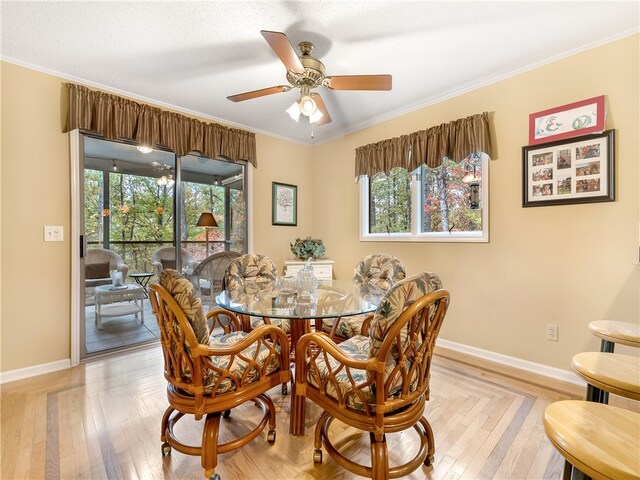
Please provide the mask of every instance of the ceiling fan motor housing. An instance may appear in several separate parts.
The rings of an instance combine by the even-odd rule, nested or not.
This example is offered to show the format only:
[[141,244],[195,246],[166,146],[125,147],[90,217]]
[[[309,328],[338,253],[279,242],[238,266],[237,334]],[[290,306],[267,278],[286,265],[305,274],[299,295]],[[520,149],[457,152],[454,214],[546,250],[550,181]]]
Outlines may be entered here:
[[314,47],[311,42],[301,42],[298,46],[302,54],[299,58],[305,70],[304,73],[296,73],[288,70],[286,76],[288,81],[295,87],[307,86],[310,88],[315,88],[321,85],[324,78],[325,66],[320,60],[310,55],[310,53]]

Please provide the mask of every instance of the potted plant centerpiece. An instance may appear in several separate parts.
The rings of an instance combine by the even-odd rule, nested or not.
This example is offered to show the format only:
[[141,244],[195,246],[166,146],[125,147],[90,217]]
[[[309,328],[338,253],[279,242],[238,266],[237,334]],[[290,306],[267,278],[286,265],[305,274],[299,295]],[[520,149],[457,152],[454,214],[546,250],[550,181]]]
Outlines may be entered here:
[[325,252],[325,247],[321,239],[313,239],[310,237],[303,239],[297,238],[294,242],[290,244],[291,250],[295,257],[300,260],[307,260],[311,258],[318,259],[323,257]]

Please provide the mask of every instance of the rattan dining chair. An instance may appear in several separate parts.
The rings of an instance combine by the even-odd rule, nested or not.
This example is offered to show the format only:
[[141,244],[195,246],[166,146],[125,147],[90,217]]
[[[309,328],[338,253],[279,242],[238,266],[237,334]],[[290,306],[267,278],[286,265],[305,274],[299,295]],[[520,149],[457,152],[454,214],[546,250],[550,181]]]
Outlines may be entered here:
[[[441,283],[436,275],[424,272],[401,281],[394,285],[384,297],[376,310],[368,336],[355,336],[337,345],[324,333],[315,332],[304,335],[297,344],[295,370],[296,394],[304,396],[325,410],[316,424],[314,446],[314,463],[322,462],[322,445],[339,465],[355,474],[376,479],[398,478],[409,474],[422,464],[430,465],[435,451],[433,431],[423,412],[429,395],[430,366],[435,341],[449,305],[449,293],[441,288]],[[371,449],[371,466],[361,465],[344,456],[329,439],[330,424],[335,419],[350,426],[370,433]],[[420,446],[416,455],[405,464],[389,467],[386,434],[405,430],[411,427],[416,430],[420,439]]]
[[[224,288],[233,296],[234,292],[244,293],[251,283],[257,290],[274,289],[277,272],[277,268],[272,260],[265,255],[249,253],[241,256],[230,263],[224,277]],[[271,319],[264,317],[251,317],[244,319],[244,327],[247,331],[260,325],[265,324],[272,324],[280,328],[288,334],[290,333],[290,321],[285,319]]]
[[[373,254],[365,257],[356,265],[353,275],[354,287],[362,294],[374,294],[381,295],[385,293],[396,283],[406,277],[406,272],[402,263],[397,257],[386,254]],[[332,339],[339,342],[357,335],[366,335],[368,322],[372,319],[372,315],[357,315],[357,316],[334,319],[323,319],[322,324],[322,330],[329,334]]]
[[[274,288],[277,271],[275,264],[269,257],[260,254],[248,253],[237,258],[230,263],[224,276],[223,285],[232,298],[234,295],[243,295],[251,288],[258,290],[269,290]],[[242,316],[243,330],[249,331],[261,325],[273,325],[279,328],[288,335],[290,334],[290,320],[284,319],[271,319],[266,317],[246,316]],[[288,387],[286,382],[283,382],[281,389],[283,395],[288,394]]]
[[[205,477],[220,478],[215,472],[219,454],[239,448],[255,438],[269,424],[267,442],[274,443],[276,436],[276,409],[266,391],[290,379],[289,346],[286,334],[275,326],[263,325],[248,333],[240,331],[240,324],[233,313],[215,310],[207,314],[221,331],[218,335],[211,335],[200,299],[194,294],[192,284],[175,270],[165,268],[160,275],[160,284],[151,284],[149,297],[158,322],[164,359],[164,375],[167,381],[167,394],[169,405],[162,418],[161,429],[162,454],[170,454],[172,447],[183,454],[200,456]],[[231,409],[250,401],[262,408],[262,416],[256,427],[243,436],[226,443],[219,443],[220,416],[228,417]],[[185,415],[193,415],[196,421],[206,417],[203,427],[202,442],[198,447],[182,443],[174,433],[175,424]]]

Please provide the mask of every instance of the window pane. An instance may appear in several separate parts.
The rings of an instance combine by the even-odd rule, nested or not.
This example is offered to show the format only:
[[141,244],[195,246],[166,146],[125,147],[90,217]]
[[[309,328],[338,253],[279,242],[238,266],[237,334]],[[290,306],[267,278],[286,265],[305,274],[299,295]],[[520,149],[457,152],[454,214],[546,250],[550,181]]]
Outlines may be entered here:
[[481,198],[480,191],[482,187],[482,155],[478,154],[458,163],[446,159],[440,167],[433,169],[423,166],[421,178],[422,196],[422,232],[471,232],[482,231],[482,206],[479,202],[476,208],[471,208],[471,186],[477,184],[478,198]]
[[369,180],[369,233],[406,233],[411,231],[411,175],[404,168],[394,168],[388,176],[381,173],[376,175]]
[[[228,250],[244,252],[246,236],[245,226],[244,177],[244,165],[192,155],[182,157],[181,169],[182,167],[183,211],[181,228],[182,234],[182,248],[188,252],[195,261],[202,261],[207,255]],[[195,226],[202,212],[212,212],[218,227],[208,228]]]

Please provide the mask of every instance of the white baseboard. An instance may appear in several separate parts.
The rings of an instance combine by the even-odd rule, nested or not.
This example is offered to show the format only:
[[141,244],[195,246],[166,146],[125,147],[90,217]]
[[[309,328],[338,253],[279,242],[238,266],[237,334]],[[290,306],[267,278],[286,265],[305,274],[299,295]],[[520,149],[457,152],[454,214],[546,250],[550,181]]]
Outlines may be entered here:
[[44,374],[71,368],[71,359],[65,359],[48,363],[36,365],[19,369],[4,372],[0,372],[0,384],[2,384],[19,380],[25,379]]
[[[462,344],[447,340],[441,339],[437,339],[436,346],[445,350],[441,352],[443,356],[457,360],[464,361],[464,357],[471,357],[489,364],[483,367],[492,370],[491,365],[505,367],[494,369],[500,373],[505,373],[505,369],[511,371],[511,376],[519,377],[518,371],[523,372],[522,380],[544,385],[544,379],[554,380],[554,384],[558,382],[572,386],[571,391],[577,386],[584,390],[586,384],[574,372],[545,365]],[[447,354],[450,352],[454,354]]]

